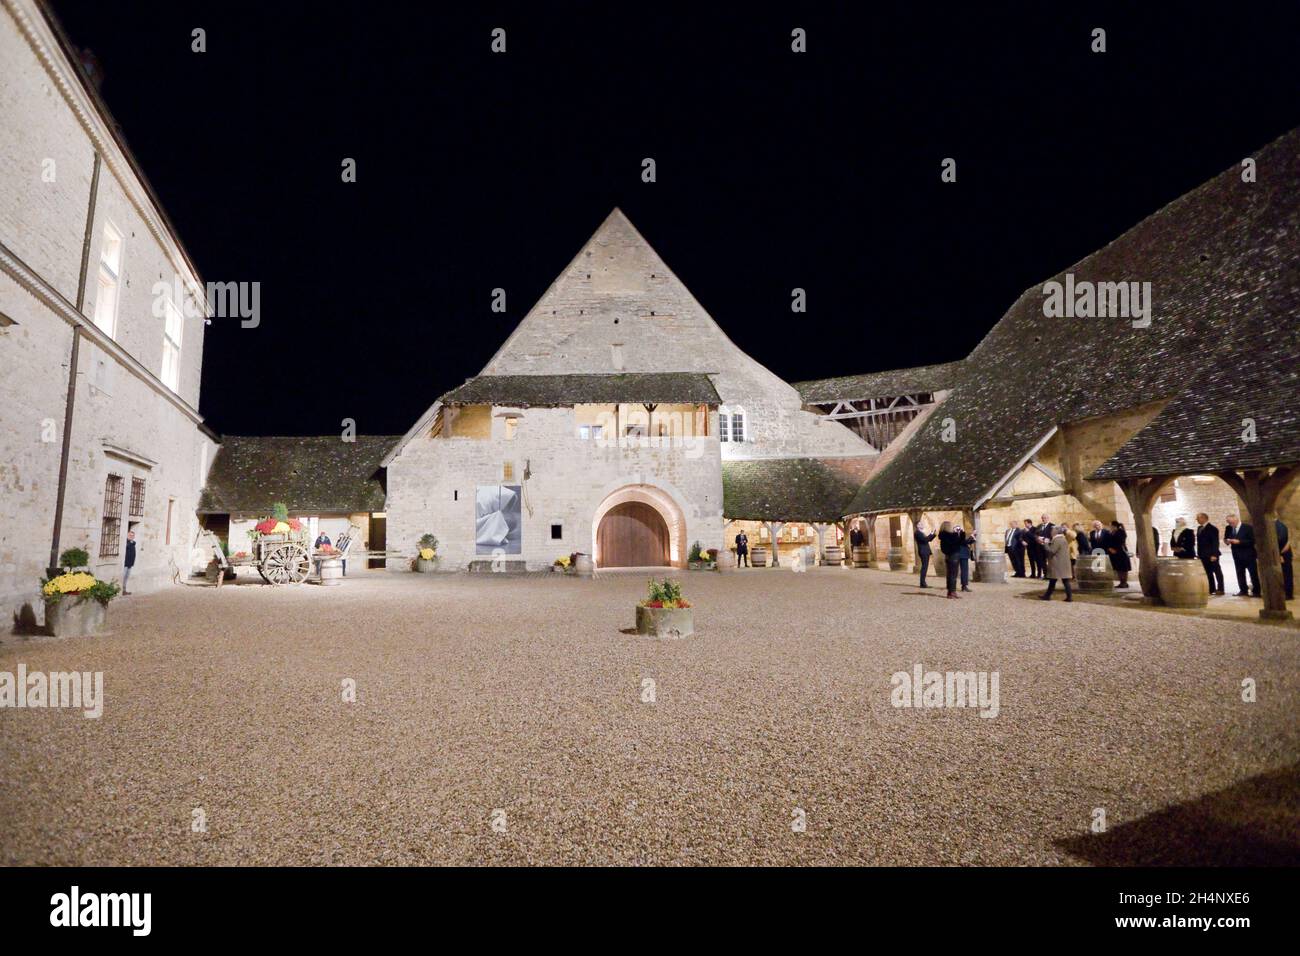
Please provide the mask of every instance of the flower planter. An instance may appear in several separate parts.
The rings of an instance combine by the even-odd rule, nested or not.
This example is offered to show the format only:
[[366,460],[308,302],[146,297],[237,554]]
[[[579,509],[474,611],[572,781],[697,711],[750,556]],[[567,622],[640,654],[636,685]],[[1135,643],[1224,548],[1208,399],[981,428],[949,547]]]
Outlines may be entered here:
[[46,628],[53,637],[89,636],[104,633],[106,629],[107,619],[107,607],[98,600],[73,596],[65,596],[61,601],[46,604]]
[[693,634],[693,608],[657,608],[638,606],[636,610],[636,629],[638,634],[671,639],[683,638]]
[[437,567],[437,558],[427,560],[422,558],[416,558],[416,571],[419,573],[432,573],[436,571]]
[[700,570],[703,566],[702,562],[697,561],[688,562],[688,570]]

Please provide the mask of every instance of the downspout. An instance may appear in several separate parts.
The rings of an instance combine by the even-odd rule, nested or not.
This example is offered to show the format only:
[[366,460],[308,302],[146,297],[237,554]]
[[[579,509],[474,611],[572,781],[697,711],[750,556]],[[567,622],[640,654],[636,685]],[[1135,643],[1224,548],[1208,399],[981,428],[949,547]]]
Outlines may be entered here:
[[[47,574],[52,577],[61,570],[57,566],[60,551],[62,520],[64,510],[72,430],[73,426],[81,333],[81,325],[75,325],[73,332],[73,338],[69,366],[69,378],[66,402],[51,549]],[[76,308],[79,313],[84,309],[88,267],[101,164],[101,155],[95,151],[84,236],[76,304]]]

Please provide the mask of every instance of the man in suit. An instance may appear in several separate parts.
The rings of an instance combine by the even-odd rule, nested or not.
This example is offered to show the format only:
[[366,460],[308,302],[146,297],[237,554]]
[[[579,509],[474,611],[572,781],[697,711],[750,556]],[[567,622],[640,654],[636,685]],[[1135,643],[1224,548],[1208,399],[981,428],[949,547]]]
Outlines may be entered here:
[[1044,549],[1040,543],[1031,519],[1024,519],[1020,535],[1022,540],[1025,544],[1030,566],[1030,578],[1040,578],[1042,573]]
[[1108,547],[1107,543],[1108,533],[1100,520],[1094,519],[1091,524],[1091,529],[1088,536],[1088,542],[1089,552],[1099,549],[1105,551]]
[[742,530],[735,538],[736,549],[737,553],[737,567],[750,567],[749,558],[749,544],[747,534]]
[[1294,599],[1293,555],[1288,528],[1279,517],[1275,524],[1282,569],[1285,599],[1290,600]]
[[1034,527],[1033,532],[1039,545],[1039,558],[1040,572],[1043,577],[1047,576],[1048,549],[1055,534],[1055,525],[1050,520],[1048,515],[1044,514],[1040,516],[1040,523]]
[[[1260,583],[1258,575],[1255,541],[1252,526],[1247,523],[1240,523],[1236,514],[1229,514],[1226,519],[1224,534],[1224,541],[1230,545],[1238,580],[1238,596],[1260,596]],[[1247,580],[1248,576],[1250,581],[1249,593],[1247,589]]]
[[1014,571],[1013,577],[1020,578],[1025,578],[1025,558],[1026,546],[1020,529],[1014,526],[1009,526],[1006,532],[1004,542],[1004,551],[1010,558]]
[[1199,556],[1207,577],[1210,595],[1224,595],[1224,578],[1220,561],[1221,552],[1220,545],[1220,536],[1218,528],[1209,522],[1208,513],[1198,513],[1196,519],[1198,526],[1196,534],[1196,552]]
[[928,588],[926,577],[932,552],[930,543],[935,537],[935,532],[929,530],[924,518],[914,527],[914,541],[916,554],[919,566],[919,587]]

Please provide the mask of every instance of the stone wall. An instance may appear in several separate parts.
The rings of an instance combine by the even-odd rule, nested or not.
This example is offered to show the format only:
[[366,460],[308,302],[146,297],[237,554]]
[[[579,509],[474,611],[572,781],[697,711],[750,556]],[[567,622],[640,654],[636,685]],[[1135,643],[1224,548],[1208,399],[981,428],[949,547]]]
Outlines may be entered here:
[[[578,439],[573,408],[494,409],[491,439],[423,435],[412,439],[389,465],[387,473],[387,547],[414,555],[417,539],[427,531],[438,536],[440,563],[443,569],[462,569],[474,560],[489,560],[492,556],[475,554],[475,491],[479,485],[513,484],[524,487],[522,554],[507,559],[522,558],[530,569],[542,570],[560,556],[574,552],[593,553],[594,520],[600,505],[621,488],[645,484],[669,496],[678,515],[664,515],[671,527],[678,516],[684,525],[673,536],[681,542],[677,562],[684,562],[689,545],[698,539],[705,548],[722,547],[722,491],[720,457],[716,437],[688,439],[627,439],[621,442]],[[505,412],[518,419],[514,440],[505,438]],[[405,562],[389,561],[391,570],[405,570]],[[551,538],[551,525],[560,525],[560,538]],[[503,479],[507,463],[512,467],[513,480]]]
[[[195,510],[206,467],[216,452],[197,415],[204,325],[199,317],[184,320],[179,388],[175,395],[161,383],[163,320],[154,315],[154,285],[183,274],[187,286],[198,281],[169,238],[163,243],[155,232],[160,217],[56,46],[32,3],[0,6],[0,169],[0,309],[14,324],[0,328],[0,551],[0,604],[8,619],[29,607],[39,622],[43,612],[36,591],[50,557],[76,305],[95,153],[104,155],[90,230],[91,240],[83,317],[93,313],[103,225],[111,221],[124,240],[115,339],[91,327],[82,336],[60,548],[83,547],[91,554],[91,569],[101,578],[120,580],[126,530],[135,522],[138,554],[131,591],[147,592],[170,578],[173,568],[188,574],[197,525]],[[106,480],[111,473],[123,477],[124,497],[119,555],[99,557]],[[144,514],[138,519],[128,515],[132,477],[145,478]]]

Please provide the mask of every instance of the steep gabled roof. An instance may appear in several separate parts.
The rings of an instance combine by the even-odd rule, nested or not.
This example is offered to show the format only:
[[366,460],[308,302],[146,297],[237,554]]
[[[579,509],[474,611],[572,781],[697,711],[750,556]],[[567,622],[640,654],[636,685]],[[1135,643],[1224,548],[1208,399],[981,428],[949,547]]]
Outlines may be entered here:
[[799,392],[805,404],[829,404],[840,401],[856,401],[920,393],[931,393],[953,387],[963,364],[959,361],[863,374],[792,383]]
[[517,406],[566,406],[585,403],[607,404],[620,403],[672,403],[717,405],[721,401],[709,377],[702,373],[632,373],[545,375],[480,375],[441,397],[443,405],[486,404]]
[[847,512],[849,504],[874,464],[874,458],[823,459],[804,458],[798,459],[736,460],[722,462],[724,517],[729,519],[816,522],[836,522]]
[[1172,476],[1232,469],[1248,469],[1300,462],[1300,347],[1292,331],[1289,341],[1283,332],[1258,341],[1259,359],[1214,368],[1174,399],[1151,422],[1128,441],[1090,477],[1097,480],[1150,476]]
[[[1060,283],[1071,272],[1077,282],[1151,282],[1154,305],[1150,327],[1136,329],[1129,318],[1044,318],[1042,284],[1027,290],[967,359],[953,392],[910,442],[863,487],[851,505],[853,513],[904,510],[914,507],[977,506],[1042,437],[1058,424],[1116,412],[1157,399],[1173,398],[1221,365],[1249,366],[1272,361],[1259,343],[1273,328],[1295,329],[1300,311],[1300,130],[1294,130],[1255,153],[1259,181],[1246,184],[1237,165],[1161,209],[1110,244],[1054,277]],[[948,420],[955,429],[955,441],[943,441]],[[1202,471],[1205,466],[1188,461],[1187,467]]]
[[381,458],[396,439],[392,436],[359,436],[347,443],[338,435],[298,437],[225,436],[210,469],[197,509],[200,514],[268,514],[274,502],[284,502],[291,513],[362,513],[385,510],[385,489],[379,473]]

